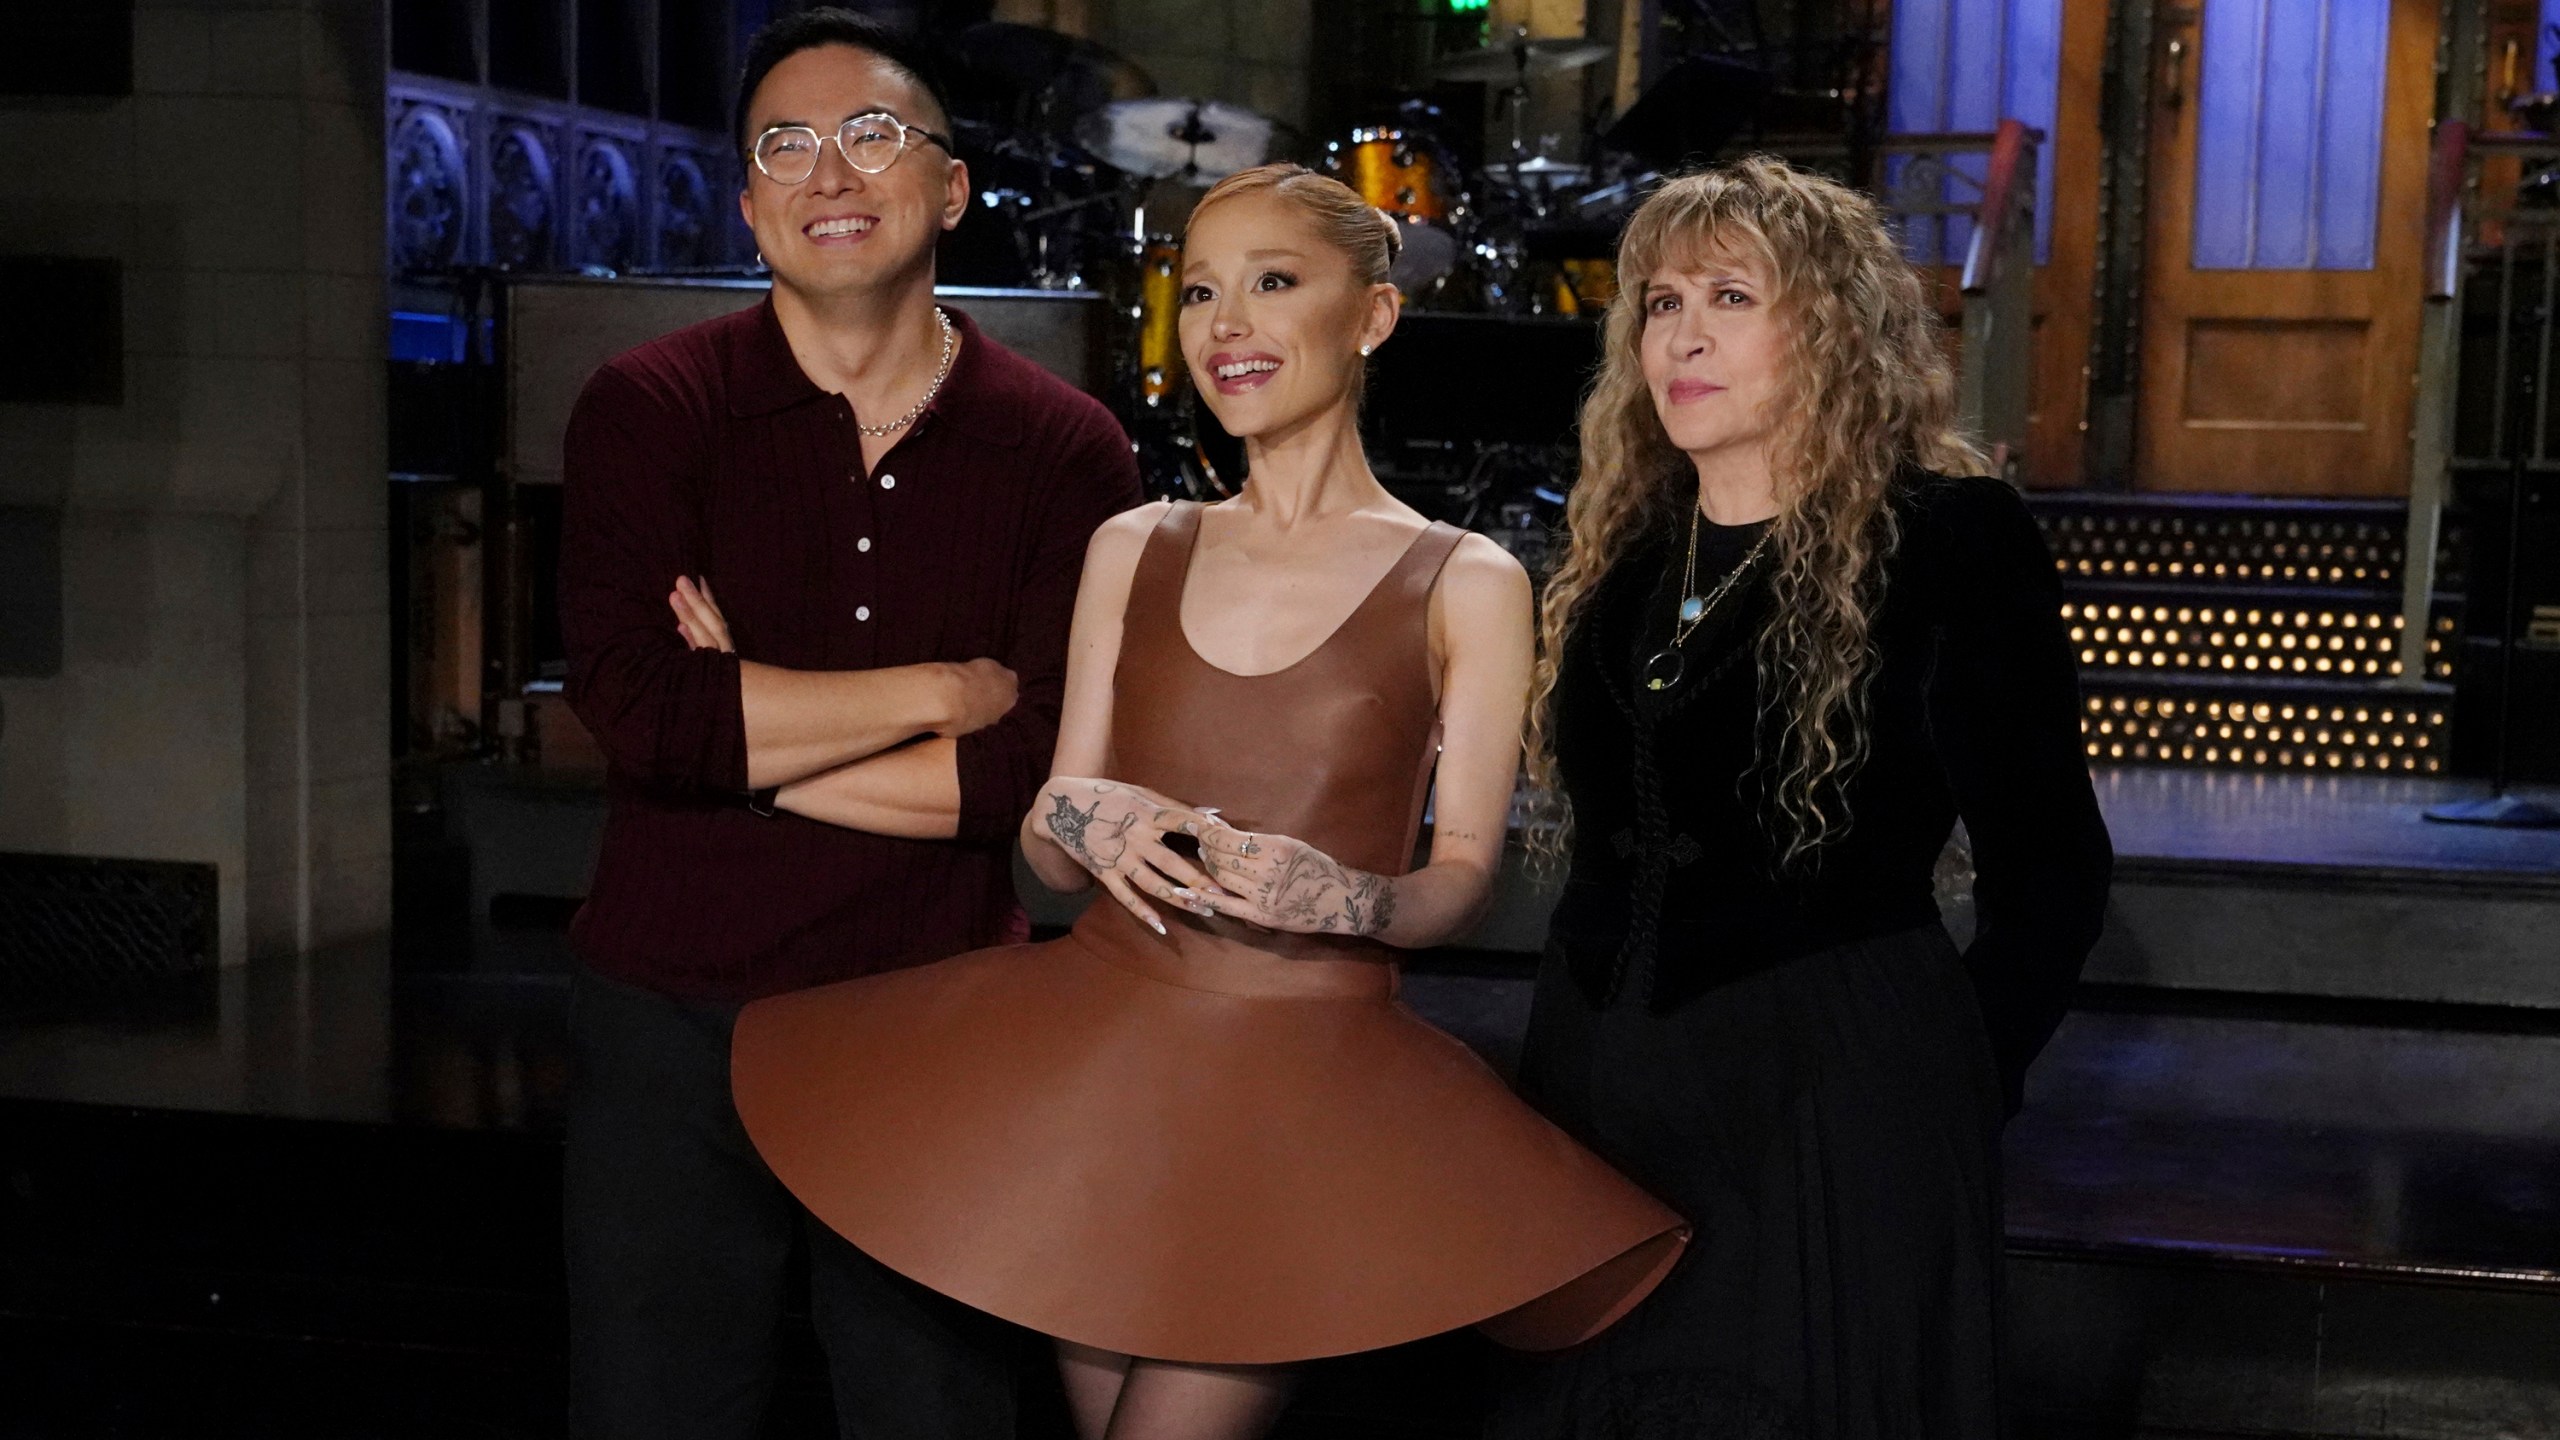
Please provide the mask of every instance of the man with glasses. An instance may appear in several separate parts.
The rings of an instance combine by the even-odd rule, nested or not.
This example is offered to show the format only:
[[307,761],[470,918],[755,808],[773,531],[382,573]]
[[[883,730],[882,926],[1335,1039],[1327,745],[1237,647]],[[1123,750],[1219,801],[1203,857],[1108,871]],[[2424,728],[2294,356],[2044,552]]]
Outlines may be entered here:
[[608,755],[609,816],[592,892],[573,927],[573,1081],[566,1176],[573,1432],[588,1436],[752,1437],[774,1385],[777,1321],[801,1292],[793,1257],[807,1254],[807,1300],[824,1344],[844,1434],[989,1438],[1013,1434],[1012,1336],[990,1320],[889,1274],[810,1218],[767,1171],[741,1130],[727,1091],[729,1028],[744,1001],[1023,937],[1009,871],[1014,830],[1050,763],[1081,554],[1096,525],[1140,499],[1130,444],[1106,411],[934,302],[934,245],[972,198],[941,104],[902,39],[858,15],[821,8],[775,21],[749,44],[735,127],[746,169],[741,206],[774,281],[769,301],[617,356],[591,379],[568,428],[560,598],[571,704]]

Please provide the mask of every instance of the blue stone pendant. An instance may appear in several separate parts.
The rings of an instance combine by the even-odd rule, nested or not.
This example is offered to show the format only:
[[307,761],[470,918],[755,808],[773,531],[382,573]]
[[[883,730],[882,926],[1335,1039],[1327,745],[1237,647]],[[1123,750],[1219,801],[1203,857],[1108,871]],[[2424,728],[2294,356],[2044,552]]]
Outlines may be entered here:
[[1678,619],[1681,624],[1695,623],[1703,613],[1705,603],[1703,597],[1692,595],[1683,599],[1678,610]]

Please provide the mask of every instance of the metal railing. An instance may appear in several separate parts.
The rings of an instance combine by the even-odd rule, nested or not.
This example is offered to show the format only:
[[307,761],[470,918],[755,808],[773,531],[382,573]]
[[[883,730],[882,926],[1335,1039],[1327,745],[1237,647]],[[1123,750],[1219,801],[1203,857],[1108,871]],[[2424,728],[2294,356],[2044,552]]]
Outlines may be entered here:
[[2041,131],[2011,117],[1992,131],[1892,135],[1880,144],[1881,199],[1904,235],[1906,254],[1924,266],[1958,266],[1962,306],[1958,388],[1960,424],[1988,450],[2003,474],[2014,478],[2026,436],[2031,381],[2036,179]]
[[2430,674],[2426,652],[2445,512],[2455,469],[2512,467],[2520,456],[2526,470],[2558,470],[2550,392],[2560,310],[2560,143],[2560,135],[2533,132],[2477,133],[2463,120],[2446,120],[2437,126],[2430,162],[2421,339],[2404,554],[2399,687],[2416,687]]

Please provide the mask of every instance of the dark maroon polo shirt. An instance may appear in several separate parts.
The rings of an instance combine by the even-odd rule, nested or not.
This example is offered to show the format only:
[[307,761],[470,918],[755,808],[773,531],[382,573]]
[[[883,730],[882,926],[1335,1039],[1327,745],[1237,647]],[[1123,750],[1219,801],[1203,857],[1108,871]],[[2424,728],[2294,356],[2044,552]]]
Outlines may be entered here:
[[[815,386],[798,367],[769,302],[652,341],[605,364],[586,385],[567,428],[559,607],[569,665],[566,699],[607,755],[609,812],[594,885],[570,932],[576,954],[599,972],[686,999],[742,1000],[927,960],[1023,934],[1009,866],[1014,832],[1052,760],[1074,596],[1088,539],[1100,522],[1141,500],[1130,442],[1103,406],[986,336],[954,309],[963,345],[939,397],[868,471],[848,402]],[[1016,708],[958,743],[959,837],[950,841],[906,841],[748,809],[738,657],[797,670],[854,670],[989,656],[1020,677]],[[665,598],[681,574],[707,575],[731,628],[738,656],[687,650]]]

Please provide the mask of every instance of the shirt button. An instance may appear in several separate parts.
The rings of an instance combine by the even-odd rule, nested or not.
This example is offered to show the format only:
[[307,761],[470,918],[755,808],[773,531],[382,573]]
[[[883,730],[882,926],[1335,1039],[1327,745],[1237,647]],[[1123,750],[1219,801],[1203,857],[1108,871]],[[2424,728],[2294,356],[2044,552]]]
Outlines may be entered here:
[[896,481],[894,475],[882,474],[879,481],[881,488],[886,489],[894,489]]
[[857,621],[867,621],[870,617],[870,609],[866,606],[859,606],[854,614]]
[[857,543],[857,548],[859,552],[867,553],[871,548],[871,540],[867,537],[861,537]]

